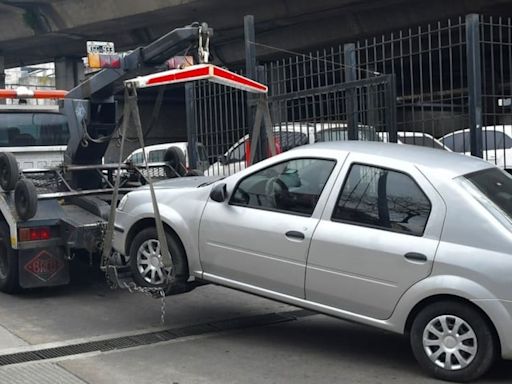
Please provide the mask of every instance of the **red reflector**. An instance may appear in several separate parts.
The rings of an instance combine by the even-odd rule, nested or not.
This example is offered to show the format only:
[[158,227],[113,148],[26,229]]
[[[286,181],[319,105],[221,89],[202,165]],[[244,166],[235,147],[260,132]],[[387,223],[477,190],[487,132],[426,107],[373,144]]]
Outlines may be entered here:
[[34,228],[19,228],[19,241],[30,241],[47,240],[51,238],[51,233],[50,228],[46,227],[38,227]]

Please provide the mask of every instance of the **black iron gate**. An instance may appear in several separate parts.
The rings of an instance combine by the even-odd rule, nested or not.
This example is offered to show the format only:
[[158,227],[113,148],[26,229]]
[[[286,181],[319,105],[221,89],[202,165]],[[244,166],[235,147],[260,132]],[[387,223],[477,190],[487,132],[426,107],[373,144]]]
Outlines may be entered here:
[[[273,124],[272,128],[279,152],[284,151],[300,145],[322,141],[353,140],[396,141],[395,86],[393,75],[382,75],[362,80],[326,83],[302,80],[323,75],[313,71],[302,77],[300,85],[295,76],[281,77],[269,82],[269,103]],[[247,165],[250,137],[252,130],[250,115],[255,110],[251,107],[255,101],[244,92],[210,83],[200,83],[189,86],[187,91],[188,99],[189,141],[202,143],[206,147],[208,159],[212,165],[208,174],[228,174],[241,170]],[[265,77],[270,80],[272,74],[283,74],[290,69],[286,64],[282,67],[276,63],[266,68]],[[338,79],[343,80],[341,72]],[[261,142],[265,142],[264,138],[259,138]]]

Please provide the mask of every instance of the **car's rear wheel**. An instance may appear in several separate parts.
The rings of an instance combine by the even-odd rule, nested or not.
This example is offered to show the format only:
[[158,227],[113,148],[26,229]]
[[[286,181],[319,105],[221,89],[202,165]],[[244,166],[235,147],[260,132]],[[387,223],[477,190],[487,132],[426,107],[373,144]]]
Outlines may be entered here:
[[[174,234],[166,232],[166,238],[172,261],[172,266],[168,268],[164,267],[161,261],[161,251],[156,228],[150,227],[139,232],[132,241],[129,252],[130,260],[129,260],[134,280],[140,286],[152,288],[165,288],[166,292],[170,294],[184,291],[188,277],[188,268],[186,256],[182,246]],[[171,279],[167,279],[170,274]]]
[[466,382],[474,380],[483,375],[492,365],[496,357],[496,342],[491,326],[481,313],[468,304],[445,301],[432,304],[421,310],[414,320],[411,328],[410,341],[413,352],[420,365],[433,376],[443,380]]
[[12,248],[10,244],[10,233],[6,223],[1,223],[0,226],[0,291],[7,293],[13,293],[19,290],[18,267],[17,251]]

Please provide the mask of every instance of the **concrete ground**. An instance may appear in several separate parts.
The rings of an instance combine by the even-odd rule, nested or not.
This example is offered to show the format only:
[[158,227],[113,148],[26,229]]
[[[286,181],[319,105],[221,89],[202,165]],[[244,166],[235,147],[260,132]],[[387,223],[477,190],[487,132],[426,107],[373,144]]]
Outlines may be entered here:
[[[107,352],[95,352],[0,367],[0,384],[63,383],[67,384],[146,383],[336,383],[436,383],[437,381],[425,376],[412,357],[406,338],[321,315],[310,314],[276,324],[204,333],[149,345]],[[126,335],[160,329],[160,300],[124,291],[110,291],[99,276],[65,287],[35,291],[13,296],[0,294],[0,362],[3,355],[43,347],[73,344],[120,334]],[[166,298],[166,320],[164,328],[173,328],[269,313],[288,313],[295,308],[217,286],[203,286],[190,293]],[[510,383],[512,379],[512,362],[498,362],[491,372],[482,379],[480,383]]]

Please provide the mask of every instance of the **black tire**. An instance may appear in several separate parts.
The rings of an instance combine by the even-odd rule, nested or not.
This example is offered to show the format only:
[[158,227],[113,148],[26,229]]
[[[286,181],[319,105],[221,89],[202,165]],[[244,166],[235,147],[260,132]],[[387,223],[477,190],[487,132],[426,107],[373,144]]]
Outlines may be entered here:
[[166,294],[172,294],[185,292],[187,287],[188,273],[188,265],[186,255],[184,250],[176,236],[166,231],[166,237],[173,264],[172,271],[173,281],[169,286],[166,283],[154,284],[147,280],[149,272],[144,274],[139,270],[138,252],[142,245],[149,241],[158,239],[157,231],[155,227],[149,227],[139,232],[132,241],[129,252],[130,260],[130,266],[133,276],[134,281],[140,286],[154,288],[159,288],[166,287]]
[[[413,322],[410,335],[410,344],[415,357],[421,366],[431,375],[442,380],[461,382],[469,382],[477,379],[487,372],[495,361],[497,354],[497,345],[492,328],[487,319],[476,309],[469,304],[447,301],[432,304],[423,309],[416,317]],[[450,361],[456,369],[448,369],[432,361],[423,344],[423,337],[425,329],[437,318],[447,314],[447,328],[453,331],[455,326],[455,316],[467,324],[462,325],[451,340],[444,336],[435,336],[432,332],[427,333],[429,340],[444,340],[442,345],[455,351],[461,343],[467,347],[476,347],[476,352],[470,353],[459,350],[459,356],[468,361],[468,365],[463,368],[461,363],[457,369],[455,363],[460,361],[458,357],[451,354]],[[448,356],[447,352],[441,352],[436,362],[444,365]],[[475,336],[462,341],[458,337],[470,335],[469,329],[473,330]],[[429,347],[430,355],[434,356],[441,347]],[[440,322],[432,323],[438,331],[443,329]],[[449,342],[455,344],[445,344]]]
[[164,167],[167,178],[173,178],[179,176],[185,176],[187,170],[185,164],[185,156],[183,152],[180,148],[176,147],[169,147],[166,151],[164,155],[164,162],[168,163],[168,164],[172,169],[168,167]]
[[188,171],[185,176],[189,177],[200,176],[204,176],[204,173],[199,170],[195,169]]
[[16,211],[20,219],[25,221],[35,216],[37,209],[38,202],[37,193],[36,189],[34,185],[30,180],[24,179],[20,179],[16,184],[14,195],[15,199],[15,205]]
[[11,247],[10,238],[10,232],[8,226],[4,223],[0,223],[0,291],[7,293],[14,293],[19,291],[18,262],[17,251]]
[[15,157],[10,153],[6,152],[2,152],[0,155],[0,185],[4,191],[8,192],[14,190],[19,176],[19,170],[17,162]]

